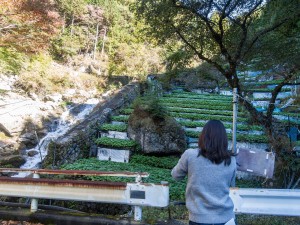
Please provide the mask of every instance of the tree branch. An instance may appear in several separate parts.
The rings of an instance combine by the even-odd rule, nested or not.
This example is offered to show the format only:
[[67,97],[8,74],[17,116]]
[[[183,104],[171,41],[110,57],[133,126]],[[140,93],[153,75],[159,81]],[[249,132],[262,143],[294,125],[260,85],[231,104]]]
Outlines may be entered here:
[[295,172],[292,172],[292,176],[291,176],[288,186],[287,184],[287,189],[290,189],[294,180],[295,176]]
[[272,95],[270,100],[266,115],[269,120],[272,120],[272,114],[275,108],[275,104],[274,104],[277,97],[283,86],[287,84],[287,82],[291,80],[294,76],[296,71],[295,71],[294,67],[291,71],[289,71],[287,76],[285,76],[285,79],[275,87],[271,94]]
[[[242,58],[244,58],[249,52],[253,46],[261,37],[270,32],[278,28],[288,21],[290,18],[291,17],[286,17],[288,18],[285,18],[272,26],[263,30],[252,39],[252,41],[250,41],[250,44],[247,49],[244,53]],[[300,13],[299,13],[295,16],[299,17],[300,15]]]
[[248,34],[248,30],[246,25],[247,23],[248,18],[252,15],[257,8],[262,4],[262,0],[259,0],[250,11],[246,14],[242,23],[239,23],[239,27],[240,26],[242,30],[242,34],[243,34],[240,41],[239,45],[237,49],[237,51],[234,57],[235,62],[236,61],[240,60],[241,54],[245,44]]
[[182,9],[192,13],[202,20],[206,25],[210,32],[212,36],[212,37],[219,46],[221,54],[225,56],[229,62],[232,62],[232,57],[227,50],[228,49],[224,46],[223,39],[223,19],[225,18],[220,17],[219,21],[218,21],[220,32],[219,34],[212,26],[213,22],[209,19],[208,19],[207,15],[205,16],[198,12],[196,8],[186,6],[175,0],[171,1],[173,2],[174,7]]
[[212,3],[213,5],[213,0],[210,0],[208,5],[207,12],[206,11],[205,17],[208,17],[209,12],[211,11]]
[[15,24],[12,24],[8,25],[4,27],[0,28],[0,32],[2,30],[6,30],[13,29],[19,27]]
[[258,7],[262,4],[263,0],[259,0],[253,7],[245,16],[243,23],[247,24],[246,23],[248,18],[256,11]]
[[299,177],[293,186],[292,189],[295,189],[297,187],[300,182],[300,177]]
[[193,50],[199,58],[205,61],[214,66],[223,74],[227,73],[226,72],[221,65],[214,61],[208,58],[203,55],[202,51],[200,52],[191,44],[177,28],[172,24],[173,29],[174,27],[175,32],[187,46]]

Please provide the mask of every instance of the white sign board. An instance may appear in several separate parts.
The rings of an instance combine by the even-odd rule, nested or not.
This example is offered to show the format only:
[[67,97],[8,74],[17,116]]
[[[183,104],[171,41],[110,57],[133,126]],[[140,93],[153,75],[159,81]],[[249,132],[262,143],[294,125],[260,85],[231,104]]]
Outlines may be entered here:
[[113,161],[116,162],[123,162],[127,163],[129,162],[129,158],[130,152],[129,150],[121,150],[115,149],[103,148],[99,147],[97,156],[99,160]]
[[238,153],[236,158],[237,164],[237,170],[240,171],[251,173],[258,176],[262,176],[267,178],[271,178],[273,177],[275,161],[275,154],[272,152],[268,152],[260,150],[239,148]]

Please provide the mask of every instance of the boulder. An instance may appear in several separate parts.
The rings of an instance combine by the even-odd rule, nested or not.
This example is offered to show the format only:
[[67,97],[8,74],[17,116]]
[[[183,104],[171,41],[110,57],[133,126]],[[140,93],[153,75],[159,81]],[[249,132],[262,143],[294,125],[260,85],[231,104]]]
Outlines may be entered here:
[[134,111],[129,118],[128,125],[128,134],[130,138],[136,141],[140,144],[143,153],[149,154],[168,155],[180,153],[184,151],[187,147],[186,137],[184,129],[179,125],[175,119],[167,116],[167,117],[162,118],[147,116],[147,112],[138,112]]
[[30,157],[32,157],[38,154],[39,154],[39,152],[34,150],[31,150],[27,152],[27,155]]
[[34,132],[29,132],[24,134],[23,134],[20,136],[18,141],[22,144],[26,146],[26,148],[32,148],[38,144],[38,140]]
[[0,160],[3,157],[12,155],[13,154],[17,155],[19,154],[18,147],[19,149],[19,144],[17,142],[13,141],[1,141],[0,139]]
[[7,166],[15,168],[18,168],[26,162],[25,158],[20,155],[12,155],[10,156],[9,156],[1,158],[0,163],[0,167]]
[[62,94],[56,93],[51,95],[46,95],[43,100],[46,102],[49,101],[53,102],[58,103],[62,101],[62,96],[63,98]]

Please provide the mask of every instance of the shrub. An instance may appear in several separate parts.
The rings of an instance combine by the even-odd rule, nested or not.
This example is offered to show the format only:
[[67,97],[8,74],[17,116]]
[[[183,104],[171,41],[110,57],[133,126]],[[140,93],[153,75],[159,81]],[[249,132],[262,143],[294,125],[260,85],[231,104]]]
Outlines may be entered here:
[[66,89],[71,88],[75,88],[79,90],[84,90],[95,94],[102,92],[104,87],[106,86],[106,82],[104,78],[84,73],[77,74],[71,73],[69,69],[66,67],[53,63],[53,62],[49,55],[41,54],[31,58],[31,60],[24,69],[20,73],[19,79],[16,83],[16,87],[20,88],[26,92],[31,92],[35,93],[39,95],[43,95],[52,93],[57,92],[63,93]]
[[21,70],[24,64],[25,60],[25,55],[14,50],[15,49],[9,48],[0,47],[0,72],[7,74],[18,74]]
[[[117,171],[142,172],[147,172],[151,175],[147,178],[143,178],[143,182],[154,183],[159,183],[162,181],[168,181],[170,188],[170,200],[184,200],[184,196],[186,184],[186,180],[181,181],[179,182],[174,180],[171,176],[171,169],[166,169],[154,167],[140,163],[120,163],[108,161],[100,161],[94,158],[90,159],[85,159],[79,160],[72,164],[68,164],[64,165],[61,169],[75,170],[89,170],[110,171],[114,171],[119,172]],[[85,178],[90,180],[113,181],[130,182],[134,182],[133,178],[117,177],[102,177],[93,176]]]
[[127,131],[127,125],[125,124],[111,124],[105,123],[107,124],[103,124],[100,128],[100,130],[107,131],[116,131],[123,132]]
[[149,94],[148,94],[144,96],[136,99],[133,104],[134,112],[135,113],[138,115],[142,113],[144,114],[144,113],[148,114],[145,116],[149,116],[153,118],[161,118],[159,119],[165,118],[168,114],[167,108],[162,104],[157,96]]
[[138,155],[136,154],[130,157],[130,163],[133,163],[147,165],[153,167],[168,169],[172,169],[176,165],[178,161],[178,157],[173,156],[161,157],[152,156]]
[[100,146],[110,147],[114,148],[123,149],[133,149],[133,150],[137,148],[137,144],[134,140],[130,140],[114,138],[105,137],[101,137],[101,138],[96,139],[95,143]]

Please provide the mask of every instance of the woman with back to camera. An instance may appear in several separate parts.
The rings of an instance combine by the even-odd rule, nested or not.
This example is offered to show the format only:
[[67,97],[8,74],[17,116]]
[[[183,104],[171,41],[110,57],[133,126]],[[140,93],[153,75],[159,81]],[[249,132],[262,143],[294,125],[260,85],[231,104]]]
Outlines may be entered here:
[[233,203],[229,195],[229,187],[235,185],[236,163],[235,157],[233,155],[228,149],[228,140],[225,128],[222,122],[218,120],[210,120],[205,125],[199,137],[198,143],[199,149],[187,149],[183,154],[177,164],[172,171],[172,177],[176,180],[182,180],[187,174],[188,180],[186,190],[186,206],[189,212],[189,225],[214,225],[235,224],[234,222],[235,216],[233,210]]

